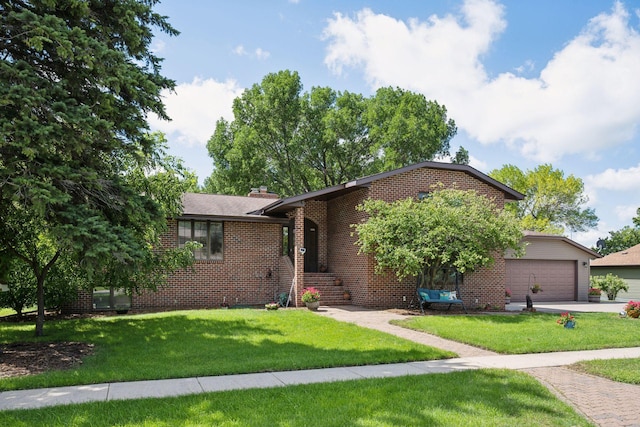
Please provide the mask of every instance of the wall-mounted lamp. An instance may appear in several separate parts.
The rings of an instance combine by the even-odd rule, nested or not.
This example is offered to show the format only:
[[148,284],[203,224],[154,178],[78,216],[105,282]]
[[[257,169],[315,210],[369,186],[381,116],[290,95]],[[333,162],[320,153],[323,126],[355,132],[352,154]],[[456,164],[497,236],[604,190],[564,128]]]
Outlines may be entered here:
[[583,261],[582,263],[583,267],[587,268],[586,267],[588,266],[588,262],[587,261]]

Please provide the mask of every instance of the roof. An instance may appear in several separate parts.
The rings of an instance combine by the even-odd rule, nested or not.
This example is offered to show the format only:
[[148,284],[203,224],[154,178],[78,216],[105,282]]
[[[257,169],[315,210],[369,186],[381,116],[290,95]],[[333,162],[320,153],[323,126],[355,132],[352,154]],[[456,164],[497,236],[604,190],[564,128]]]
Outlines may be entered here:
[[498,189],[504,193],[507,200],[522,200],[524,195],[492,178],[467,165],[427,161],[386,172],[376,174],[361,178],[338,185],[279,200],[253,213],[257,214],[268,213],[281,213],[299,206],[306,200],[328,200],[345,194],[358,189],[368,187],[372,182],[397,175],[417,169],[422,168],[458,171],[471,175],[478,180]]
[[595,258],[595,260],[590,262],[592,266],[597,261],[599,261],[598,258],[602,258],[602,256],[596,252],[574,241],[565,236],[553,234],[538,232],[529,230],[525,230],[523,233],[523,238],[526,240],[533,240],[538,239],[543,240],[553,240],[562,241],[575,247],[589,254],[591,258]]
[[185,193],[182,197],[182,204],[183,208],[182,215],[178,218],[189,219],[199,218],[214,219],[218,218],[231,219],[235,219],[241,221],[254,221],[281,222],[281,219],[262,215],[253,214],[252,212],[259,211],[269,204],[273,203],[273,199],[254,197],[199,193]]
[[640,244],[639,244],[625,250],[609,254],[599,259],[592,262],[591,265],[596,267],[613,266],[640,266]]

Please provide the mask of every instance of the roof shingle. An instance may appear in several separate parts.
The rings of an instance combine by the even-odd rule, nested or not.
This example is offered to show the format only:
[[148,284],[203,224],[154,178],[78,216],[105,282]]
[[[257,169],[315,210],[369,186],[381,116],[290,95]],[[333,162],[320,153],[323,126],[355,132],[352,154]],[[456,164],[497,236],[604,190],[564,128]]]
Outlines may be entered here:
[[596,267],[601,266],[640,266],[640,244],[639,244],[627,249],[607,255],[602,258],[592,261],[591,265]]
[[249,214],[261,209],[267,205],[273,203],[273,199],[254,197],[224,195],[216,194],[193,193],[185,193],[182,198],[183,210],[182,216],[219,217],[226,217],[262,219],[267,219],[263,216]]

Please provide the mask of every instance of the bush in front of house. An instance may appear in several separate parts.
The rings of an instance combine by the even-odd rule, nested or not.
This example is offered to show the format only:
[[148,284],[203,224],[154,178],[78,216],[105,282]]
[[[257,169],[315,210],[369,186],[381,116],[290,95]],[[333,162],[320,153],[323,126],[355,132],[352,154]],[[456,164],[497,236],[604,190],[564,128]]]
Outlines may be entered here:
[[628,291],[629,287],[623,279],[609,272],[606,276],[592,276],[590,279],[590,284],[592,288],[596,288],[600,289],[607,294],[608,300],[612,301],[616,299],[617,295],[621,290]]

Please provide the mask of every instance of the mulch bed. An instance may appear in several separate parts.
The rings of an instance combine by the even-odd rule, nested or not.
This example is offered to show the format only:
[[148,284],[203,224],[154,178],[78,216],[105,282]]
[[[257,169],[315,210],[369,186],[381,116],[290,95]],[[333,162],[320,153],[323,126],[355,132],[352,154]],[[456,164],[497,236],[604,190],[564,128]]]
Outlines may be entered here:
[[83,358],[93,353],[94,345],[86,343],[76,342],[25,342],[21,343],[13,343],[0,346],[0,378],[6,378],[31,375],[53,370],[66,370],[81,364]]

